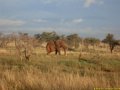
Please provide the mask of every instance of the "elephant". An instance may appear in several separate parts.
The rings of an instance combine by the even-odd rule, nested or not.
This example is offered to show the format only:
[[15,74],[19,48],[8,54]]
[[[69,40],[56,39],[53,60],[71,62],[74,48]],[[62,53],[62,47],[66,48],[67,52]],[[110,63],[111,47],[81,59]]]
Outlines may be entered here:
[[59,39],[57,40],[52,40],[48,42],[47,43],[46,47],[47,55],[54,51],[55,51],[56,56],[58,52],[59,55],[61,55],[61,52],[60,52],[62,48],[64,51],[65,56],[66,54],[67,46],[65,42],[64,41],[64,40]]

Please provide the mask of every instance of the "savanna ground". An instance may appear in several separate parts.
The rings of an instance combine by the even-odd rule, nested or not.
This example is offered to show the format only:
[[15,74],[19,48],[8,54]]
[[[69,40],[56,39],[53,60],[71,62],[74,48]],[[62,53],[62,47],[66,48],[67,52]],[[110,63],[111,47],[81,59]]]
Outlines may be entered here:
[[[37,49],[36,51],[39,52],[37,55],[32,55],[30,61],[24,61],[26,60],[20,61],[17,56],[13,55],[0,54],[0,90],[96,90],[93,88],[105,88],[101,90],[103,90],[106,88],[114,88],[110,90],[120,90],[120,62],[120,55],[114,53],[112,54],[104,52],[96,52],[94,51],[90,53],[90,52],[85,53],[83,52],[81,57],[79,59],[79,52],[69,52],[67,56],[61,55],[62,56],[52,54],[48,56],[44,50]],[[119,89],[117,89],[115,88],[119,88]]]

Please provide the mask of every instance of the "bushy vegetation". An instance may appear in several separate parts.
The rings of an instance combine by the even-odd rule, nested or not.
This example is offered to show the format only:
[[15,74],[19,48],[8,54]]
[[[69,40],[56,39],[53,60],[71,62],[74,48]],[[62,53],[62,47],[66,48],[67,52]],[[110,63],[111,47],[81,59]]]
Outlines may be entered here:
[[[36,34],[33,38],[33,36],[28,35],[28,33],[9,34],[9,35],[0,34],[0,90],[92,90],[95,88],[119,88],[120,86],[120,52],[119,41],[115,39],[114,38],[112,34],[108,34],[102,42],[100,40],[93,37],[82,38],[77,34],[72,34],[67,36],[61,35],[59,35],[55,32],[44,32],[41,34]],[[51,40],[55,40],[57,39],[61,39],[65,41],[68,45],[68,47],[67,56],[61,55],[54,55],[52,52],[50,55],[46,55],[46,50],[45,46],[47,41]],[[108,53],[111,48],[113,53]]]
[[80,58],[82,59],[78,59],[78,54],[68,54],[68,56],[56,56],[52,55],[48,56],[44,54],[40,55],[31,57],[33,58],[28,62],[29,61],[21,61],[15,57],[7,56],[0,56],[0,89],[3,90],[92,90],[95,88],[118,88],[120,84],[120,76],[119,78],[120,72],[119,74],[120,68],[120,56],[112,55],[98,55],[94,54],[90,55],[84,55]]
[[112,34],[108,34],[104,40],[102,41],[104,42],[108,44],[109,44],[109,47],[112,54],[114,48],[116,47],[114,46],[120,45],[119,40],[115,40],[114,35]]

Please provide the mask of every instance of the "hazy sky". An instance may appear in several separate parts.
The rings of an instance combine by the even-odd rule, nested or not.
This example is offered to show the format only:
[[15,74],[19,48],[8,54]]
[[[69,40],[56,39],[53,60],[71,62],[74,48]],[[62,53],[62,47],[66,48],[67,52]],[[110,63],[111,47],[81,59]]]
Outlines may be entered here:
[[67,34],[76,33],[83,37],[84,36],[90,37],[94,37],[103,38],[108,33],[113,33],[118,38],[120,38],[120,0],[0,0],[0,31],[3,32],[20,32],[18,31],[24,32],[22,31],[35,34],[36,33],[40,33],[44,31],[55,31],[58,33],[63,34]]

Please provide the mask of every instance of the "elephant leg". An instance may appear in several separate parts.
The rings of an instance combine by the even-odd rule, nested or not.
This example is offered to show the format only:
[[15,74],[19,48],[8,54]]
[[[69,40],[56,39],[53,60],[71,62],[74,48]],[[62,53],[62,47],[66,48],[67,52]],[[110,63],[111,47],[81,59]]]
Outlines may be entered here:
[[49,48],[47,52],[47,56],[48,55],[52,52],[50,48]]
[[57,52],[58,52],[56,48],[55,53],[57,56]]
[[57,48],[57,51],[59,55],[61,55],[60,48]]
[[66,48],[63,48],[64,52],[65,57],[67,55],[66,52]]

